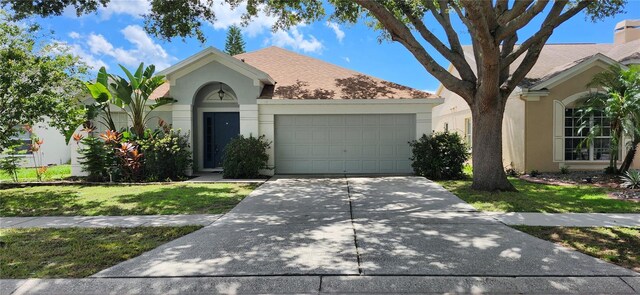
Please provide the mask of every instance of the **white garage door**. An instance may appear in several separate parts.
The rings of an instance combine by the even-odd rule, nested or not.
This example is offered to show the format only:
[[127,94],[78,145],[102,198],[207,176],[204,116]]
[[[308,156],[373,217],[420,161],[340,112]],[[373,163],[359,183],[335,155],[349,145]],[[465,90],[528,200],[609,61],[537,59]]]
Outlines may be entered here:
[[410,166],[410,149],[408,142],[415,139],[415,114],[382,114],[380,115],[277,115],[275,121],[275,169],[277,174],[367,173],[378,174],[404,174],[413,172]]

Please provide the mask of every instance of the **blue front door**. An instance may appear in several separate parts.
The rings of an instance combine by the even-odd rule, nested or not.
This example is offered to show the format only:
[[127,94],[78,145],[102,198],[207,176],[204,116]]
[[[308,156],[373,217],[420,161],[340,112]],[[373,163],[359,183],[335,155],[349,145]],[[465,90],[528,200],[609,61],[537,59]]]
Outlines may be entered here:
[[224,149],[228,142],[239,134],[239,112],[209,112],[203,114],[204,131],[204,168],[212,168],[221,167]]

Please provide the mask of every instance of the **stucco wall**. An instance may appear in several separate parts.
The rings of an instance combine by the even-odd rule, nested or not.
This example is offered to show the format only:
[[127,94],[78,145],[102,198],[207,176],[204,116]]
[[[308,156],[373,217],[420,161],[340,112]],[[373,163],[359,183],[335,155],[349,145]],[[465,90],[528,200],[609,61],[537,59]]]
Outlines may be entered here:
[[[536,170],[550,172],[558,172],[561,166],[566,165],[574,170],[595,169],[603,169],[609,162],[581,162],[571,161],[564,163],[553,160],[554,118],[554,100],[561,101],[575,94],[588,91],[586,85],[592,78],[594,74],[604,71],[606,69],[605,64],[592,67],[564,82],[549,89],[549,94],[545,97],[540,97],[540,101],[527,101],[525,114],[526,126],[526,134],[525,134],[527,146],[525,159],[526,163],[526,171]],[[560,124],[564,124],[564,120],[561,120]]]
[[[520,171],[524,171],[524,152],[525,148],[524,139],[524,108],[525,106],[523,101],[516,97],[510,97],[507,102],[502,129],[503,135],[502,146],[504,167],[512,167]],[[444,131],[446,123],[450,132],[456,132],[464,137],[465,129],[465,119],[471,118],[471,112],[466,101],[456,94],[443,87],[440,96],[446,99],[444,103],[433,108],[433,125],[435,131]]]

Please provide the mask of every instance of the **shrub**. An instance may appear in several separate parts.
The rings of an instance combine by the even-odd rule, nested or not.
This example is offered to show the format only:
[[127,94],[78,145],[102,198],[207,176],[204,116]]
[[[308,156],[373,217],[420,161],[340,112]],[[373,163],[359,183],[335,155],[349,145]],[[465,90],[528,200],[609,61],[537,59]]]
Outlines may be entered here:
[[223,161],[223,178],[255,178],[261,176],[258,170],[268,168],[267,163],[269,158],[266,150],[269,148],[271,143],[266,141],[264,136],[256,137],[251,136],[247,138],[241,135],[230,141],[225,147]]
[[568,174],[570,172],[569,167],[570,166],[562,166],[560,169],[560,173],[563,174]]
[[412,167],[416,175],[418,175],[437,180],[444,179],[459,179],[464,177],[463,168],[465,163],[469,157],[468,149],[460,136],[456,133],[443,132],[440,132],[429,135],[424,135],[419,139],[409,143],[412,149]]
[[17,172],[19,168],[19,164],[21,160],[21,157],[16,156],[17,152],[15,149],[15,145],[11,147],[7,148],[4,152],[5,155],[0,158],[0,169],[9,175],[14,182],[18,182],[18,176]]
[[531,170],[531,173],[530,171],[529,176],[533,177],[537,177],[541,174],[540,173],[539,171],[534,169],[535,170]]
[[192,165],[192,159],[188,139],[188,135],[181,135],[180,131],[168,130],[164,131],[148,139],[141,140],[138,142],[144,155],[144,178],[148,181],[178,180],[185,178],[185,171]]
[[89,136],[80,140],[82,146],[79,150],[80,155],[79,162],[82,166],[83,171],[88,173],[87,179],[90,181],[103,181],[109,178],[110,171],[108,169],[112,166],[113,158],[113,154],[112,149],[108,148],[102,140],[93,136]]
[[635,189],[639,189],[640,187],[640,170],[629,170],[621,177],[623,181],[622,186],[626,188]]

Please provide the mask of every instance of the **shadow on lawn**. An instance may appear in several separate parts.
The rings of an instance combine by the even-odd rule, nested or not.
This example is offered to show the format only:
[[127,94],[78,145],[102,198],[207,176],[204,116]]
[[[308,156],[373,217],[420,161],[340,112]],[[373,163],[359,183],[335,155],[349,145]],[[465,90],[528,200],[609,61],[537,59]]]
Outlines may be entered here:
[[152,190],[126,194],[129,186],[112,187],[121,190],[126,193],[115,192],[112,197],[103,198],[96,200],[89,200],[80,194],[99,194],[105,192],[79,192],[78,189],[89,188],[89,186],[82,186],[73,188],[57,187],[41,190],[22,190],[11,192],[0,193],[0,216],[53,216],[86,215],[92,216],[101,215],[120,216],[124,215],[187,214],[214,214],[223,213],[229,210],[242,200],[245,194],[242,190],[250,188],[232,186],[226,187],[218,187],[175,185],[158,186]]
[[79,196],[75,190],[56,187],[56,189],[49,189],[41,191],[35,191],[31,192],[25,191],[18,194],[0,194],[0,216],[5,216],[9,217],[18,216],[33,216],[35,215],[42,216],[66,215],[70,212],[75,212],[82,209],[85,205],[77,203]]
[[519,192],[508,192],[496,193],[482,192],[471,190],[471,181],[449,181],[442,183],[446,188],[456,195],[480,209],[490,211],[559,213],[568,212],[605,213],[640,212],[640,203],[636,203],[608,198],[606,189],[587,186],[560,186],[530,183],[522,180],[510,179]]
[[123,195],[114,197],[119,203],[128,204],[125,206],[134,206],[131,208],[124,208],[116,206],[109,206],[96,211],[96,215],[136,215],[159,214],[216,214],[223,213],[231,209],[240,202],[243,198],[238,189],[232,187],[224,188],[216,188],[180,186],[166,186],[150,192],[145,192],[134,194]]

